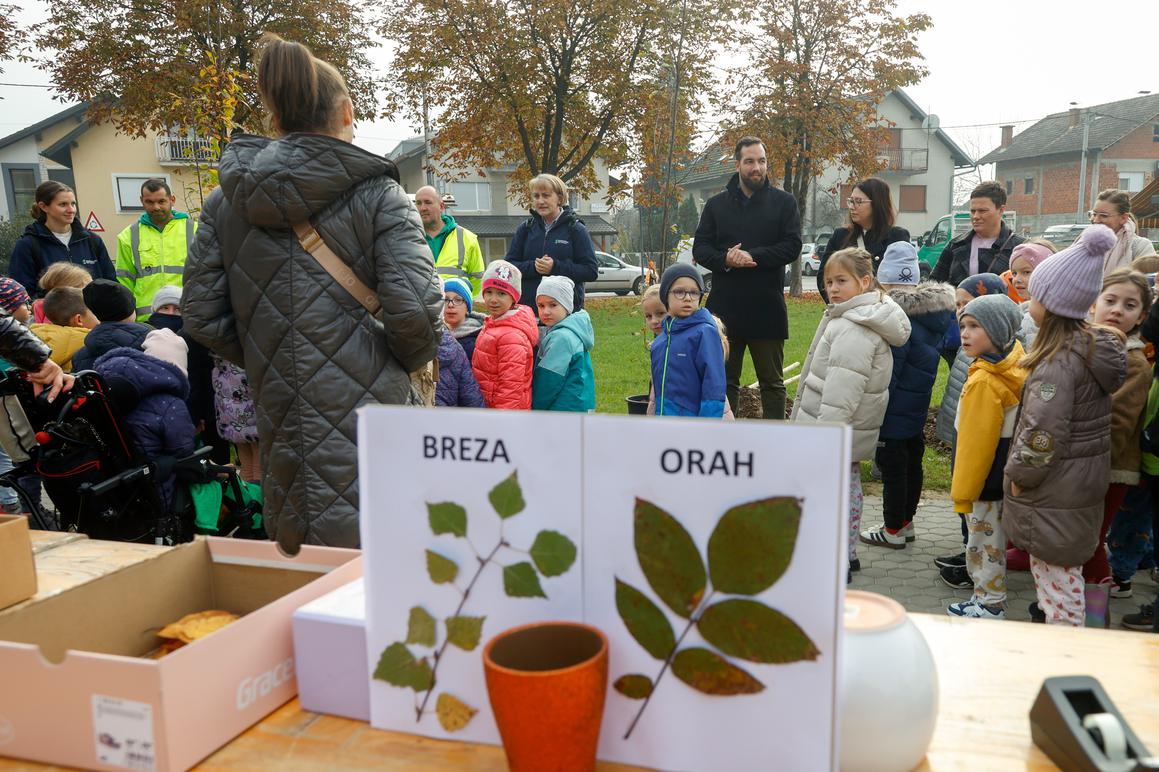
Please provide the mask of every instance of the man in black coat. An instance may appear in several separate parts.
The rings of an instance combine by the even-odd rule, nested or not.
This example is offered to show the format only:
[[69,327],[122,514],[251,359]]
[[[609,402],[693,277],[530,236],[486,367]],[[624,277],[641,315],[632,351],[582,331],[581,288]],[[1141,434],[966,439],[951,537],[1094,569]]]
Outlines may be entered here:
[[762,141],[754,136],[739,139],[734,154],[737,172],[729,181],[725,190],[706,201],[693,243],[694,260],[712,271],[712,283],[707,308],[725,323],[730,351],[726,362],[727,396],[734,415],[738,410],[738,392],[745,350],[750,349],[760,385],[764,418],[782,420],[785,416],[785,390],[783,382],[783,345],[789,334],[784,292],[785,267],[799,258],[802,245],[799,210],[794,197],[768,183],[766,150]]

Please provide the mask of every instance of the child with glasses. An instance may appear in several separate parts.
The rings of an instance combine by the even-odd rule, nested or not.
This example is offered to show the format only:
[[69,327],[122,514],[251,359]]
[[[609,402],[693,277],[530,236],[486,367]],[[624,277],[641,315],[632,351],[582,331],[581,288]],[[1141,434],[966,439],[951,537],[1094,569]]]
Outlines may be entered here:
[[656,402],[655,414],[665,416],[695,416],[721,418],[724,412],[726,379],[721,338],[712,314],[700,306],[704,293],[704,284],[699,274],[691,265],[678,263],[666,269],[660,281],[660,298],[669,315],[661,321],[660,330],[650,349],[653,385]]
[[472,286],[466,281],[459,278],[449,278],[444,280],[444,305],[443,320],[445,325],[466,353],[468,361],[472,361],[477,337],[484,326],[485,315],[474,310],[473,305],[474,301]]
[[852,426],[853,434],[850,481],[849,543],[848,552],[851,571],[860,567],[857,554],[862,504],[860,462],[874,458],[880,428],[885,415],[893,366],[892,346],[901,346],[909,340],[911,329],[910,321],[901,307],[885,293],[874,277],[871,253],[859,248],[846,248],[831,255],[825,265],[825,283],[830,303],[817,329],[805,361],[792,414],[793,421],[844,423]]
[[[437,357],[439,369],[435,397],[435,405],[442,407],[486,407],[483,396],[472,369],[471,361],[461,343],[457,340],[451,327],[446,324],[437,352]],[[452,281],[462,281],[457,279],[445,281],[444,288],[444,318],[448,308],[461,310],[466,302],[456,289],[452,289],[450,285]],[[466,291],[469,297],[469,287]]]

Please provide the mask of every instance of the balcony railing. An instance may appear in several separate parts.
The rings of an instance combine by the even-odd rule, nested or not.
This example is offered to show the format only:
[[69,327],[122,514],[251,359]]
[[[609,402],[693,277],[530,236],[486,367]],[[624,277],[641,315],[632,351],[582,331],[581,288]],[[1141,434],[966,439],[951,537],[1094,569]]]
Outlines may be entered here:
[[928,168],[928,150],[923,148],[900,148],[898,149],[884,149],[878,152],[877,159],[884,164],[882,171],[907,172],[925,172]]
[[156,155],[159,163],[169,165],[215,164],[218,160],[213,151],[211,142],[205,139],[176,136],[158,136],[155,141]]

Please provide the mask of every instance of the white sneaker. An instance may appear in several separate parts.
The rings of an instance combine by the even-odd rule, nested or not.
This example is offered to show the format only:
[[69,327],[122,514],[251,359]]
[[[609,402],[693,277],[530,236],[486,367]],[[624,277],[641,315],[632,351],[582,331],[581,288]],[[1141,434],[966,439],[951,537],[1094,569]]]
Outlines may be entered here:
[[952,616],[968,618],[1003,620],[1007,617],[1004,609],[996,606],[988,606],[974,599],[950,604],[947,609],[947,613]]
[[912,521],[903,528],[901,532],[904,536],[907,543],[916,541],[916,537],[914,527]]
[[883,526],[875,526],[867,529],[860,534],[860,541],[869,545],[884,547],[891,549],[904,549],[906,545],[906,539],[904,535],[904,531],[900,531],[895,535],[891,535]]

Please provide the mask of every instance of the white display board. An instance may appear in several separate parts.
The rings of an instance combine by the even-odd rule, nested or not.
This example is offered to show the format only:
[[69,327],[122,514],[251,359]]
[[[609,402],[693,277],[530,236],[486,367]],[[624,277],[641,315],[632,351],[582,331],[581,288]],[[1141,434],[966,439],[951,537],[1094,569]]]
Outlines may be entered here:
[[500,740],[488,703],[482,663],[482,646],[499,631],[540,620],[582,620],[582,564],[576,552],[581,538],[581,420],[579,415],[501,411],[386,408],[362,409],[359,418],[361,528],[367,601],[367,635],[372,726],[434,737],[499,744]]
[[[611,416],[591,416],[585,423],[584,545],[596,545],[584,551],[586,621],[604,631],[611,640],[609,682],[599,758],[669,770],[836,769],[838,654],[845,572],[849,438],[845,429],[780,423],[707,421],[700,419],[641,420]],[[650,700],[626,698],[615,686],[624,676],[645,677],[654,684]],[[654,654],[632,635],[629,620],[649,631],[640,634]],[[699,691],[681,677],[713,693]],[[626,615],[617,606],[636,609]]]
[[[500,743],[484,687],[482,644],[506,628],[537,621],[581,620],[600,628],[609,638],[609,682],[599,758],[667,770],[836,769],[839,654],[846,549],[850,435],[846,427],[766,422],[467,410],[370,407],[360,412],[360,466],[369,666],[371,677],[371,722],[375,727],[455,740]],[[458,616],[485,620],[455,622],[450,645],[446,621],[463,604]],[[483,562],[500,542],[505,542],[471,585]]]

